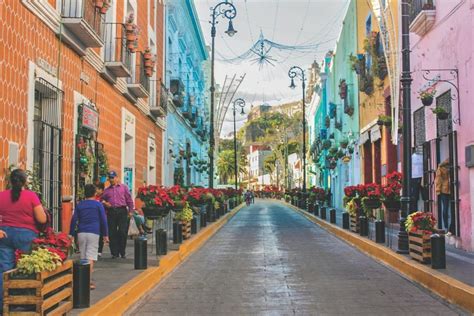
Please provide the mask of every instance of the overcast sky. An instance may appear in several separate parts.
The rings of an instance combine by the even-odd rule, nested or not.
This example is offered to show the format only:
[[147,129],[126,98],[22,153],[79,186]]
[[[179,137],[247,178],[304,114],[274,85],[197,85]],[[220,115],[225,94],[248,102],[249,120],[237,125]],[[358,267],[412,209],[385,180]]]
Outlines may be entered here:
[[[296,65],[307,69],[314,60],[320,62],[327,51],[334,48],[349,0],[234,0],[233,2],[237,9],[237,16],[233,21],[235,29],[239,32],[233,37],[228,37],[224,32],[227,28],[227,20],[219,18],[220,22],[217,27],[216,48],[216,81],[222,85],[226,76],[240,75],[247,74],[239,90],[238,96],[244,97],[248,105],[265,102],[276,104],[301,98],[301,90],[288,88],[290,81],[288,77],[288,71],[291,66]],[[227,63],[221,60],[234,58],[247,51],[257,41],[261,31],[267,39],[277,43],[292,46],[314,44],[320,43],[319,47],[312,52],[282,51],[273,48],[269,54],[272,58],[276,59],[275,66],[266,65],[260,70],[258,64],[252,64],[252,60],[244,60],[236,65]],[[221,2],[218,0],[194,0],[206,42],[210,46],[210,8]],[[224,126],[223,136],[231,130],[232,123],[228,122]],[[229,121],[232,117],[228,115]]]

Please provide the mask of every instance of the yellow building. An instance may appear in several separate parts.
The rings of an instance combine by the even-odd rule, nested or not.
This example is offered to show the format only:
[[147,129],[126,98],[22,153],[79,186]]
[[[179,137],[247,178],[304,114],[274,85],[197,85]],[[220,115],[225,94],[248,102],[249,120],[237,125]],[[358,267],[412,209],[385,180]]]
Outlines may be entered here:
[[398,80],[399,76],[397,52],[397,32],[398,1],[393,0],[384,2],[376,0],[357,0],[357,23],[358,55],[351,58],[353,69],[358,73],[359,83],[360,125],[360,135],[362,179],[364,183],[376,182],[381,183],[387,174],[397,169],[397,157],[396,150],[398,122]]

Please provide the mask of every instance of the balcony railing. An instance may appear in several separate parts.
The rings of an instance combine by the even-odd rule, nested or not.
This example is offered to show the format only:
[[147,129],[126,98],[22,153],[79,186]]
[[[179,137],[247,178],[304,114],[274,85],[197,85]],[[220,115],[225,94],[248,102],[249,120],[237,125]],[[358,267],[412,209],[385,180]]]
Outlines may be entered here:
[[436,12],[436,8],[433,0],[412,0],[410,7],[410,31],[415,33],[420,36],[422,36],[428,32],[431,29],[435,22]]
[[143,53],[139,52],[136,55],[136,59],[135,68],[132,72],[132,76],[127,79],[127,86],[129,91],[137,98],[144,98],[149,96],[150,88],[150,82],[149,78],[146,74],[144,63],[144,58]]
[[169,93],[165,86],[159,81],[151,82],[152,88],[150,94],[150,108],[151,114],[157,117],[165,117],[167,110],[167,106],[169,95]]
[[128,49],[127,50],[125,27],[123,23],[105,23],[104,28],[104,58],[105,66],[112,75],[116,77],[128,77],[131,75],[132,55]]
[[174,105],[178,107],[182,107],[184,104],[184,99],[185,91],[184,85],[181,79],[176,78],[170,80],[170,91],[173,96],[173,101]]
[[77,39],[80,43],[80,45],[73,43],[69,43],[75,48],[84,50],[89,47],[99,47],[103,46],[102,38],[103,30],[103,17],[95,5],[95,0],[63,0],[61,8],[62,23],[74,38],[70,38],[69,34],[64,34],[66,42],[72,42]]

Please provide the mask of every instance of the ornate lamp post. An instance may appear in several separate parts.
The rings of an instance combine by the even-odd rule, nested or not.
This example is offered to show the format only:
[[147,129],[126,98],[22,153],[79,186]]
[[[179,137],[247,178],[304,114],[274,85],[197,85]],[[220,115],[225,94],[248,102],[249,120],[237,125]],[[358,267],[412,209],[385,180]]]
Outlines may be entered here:
[[303,156],[302,154],[303,162],[303,192],[306,193],[306,129],[305,106],[305,73],[302,67],[294,66],[289,69],[288,75],[291,79],[291,83],[289,87],[293,89],[296,88],[295,81],[294,83],[294,78],[297,77],[302,81],[302,103],[303,117],[302,121],[303,129]]
[[411,145],[411,101],[410,97],[411,91],[411,83],[412,81],[410,69],[410,55],[409,32],[409,26],[410,22],[409,9],[407,0],[402,0],[401,4],[402,16],[402,72],[401,77],[402,93],[403,124],[403,195],[401,198],[401,207],[400,230],[398,234],[398,253],[408,253],[408,236],[405,230],[405,223],[407,215],[410,213],[411,191],[411,183],[410,183],[412,174]]
[[210,128],[209,132],[210,136],[209,143],[209,187],[213,189],[214,171],[214,149],[215,145],[214,132],[214,112],[215,90],[214,68],[215,52],[216,23],[219,23],[215,20],[220,16],[223,16],[229,20],[228,29],[224,32],[231,37],[237,33],[233,26],[232,19],[234,19],[237,13],[235,6],[233,4],[225,1],[219,3],[213,8],[211,8],[212,12],[211,15],[212,19],[210,23],[211,23],[211,37],[212,41],[211,45],[212,49],[211,54],[211,86],[210,90],[211,94],[210,115]]
[[237,110],[239,106],[241,109],[240,114],[243,115],[245,114],[244,108],[246,103],[245,102],[242,98],[239,98],[233,101],[233,128],[234,136],[233,134],[234,148],[234,164],[235,184],[235,188],[237,191],[238,187],[238,168],[237,153],[237,149],[236,128],[236,110]]

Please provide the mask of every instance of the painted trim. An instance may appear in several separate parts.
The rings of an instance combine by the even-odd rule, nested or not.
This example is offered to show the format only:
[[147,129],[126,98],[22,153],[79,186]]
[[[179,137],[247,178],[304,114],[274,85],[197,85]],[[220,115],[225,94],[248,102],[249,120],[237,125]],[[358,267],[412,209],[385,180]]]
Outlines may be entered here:
[[[130,134],[127,134],[133,139],[132,152],[136,153],[136,117],[129,111],[124,107],[122,107],[122,120],[121,125],[122,123],[121,134],[121,169],[119,173],[122,181],[124,180],[125,156],[125,138],[126,132],[125,125],[127,116],[133,119],[133,123],[129,123],[133,126]],[[134,154],[131,161],[130,165],[133,171],[133,178],[132,185],[130,189],[133,196],[135,192],[136,172],[136,158]]]
[[28,0],[21,0],[21,3],[36,16],[52,30],[57,34],[59,33],[61,18],[60,14],[55,8],[50,5],[48,1]]

